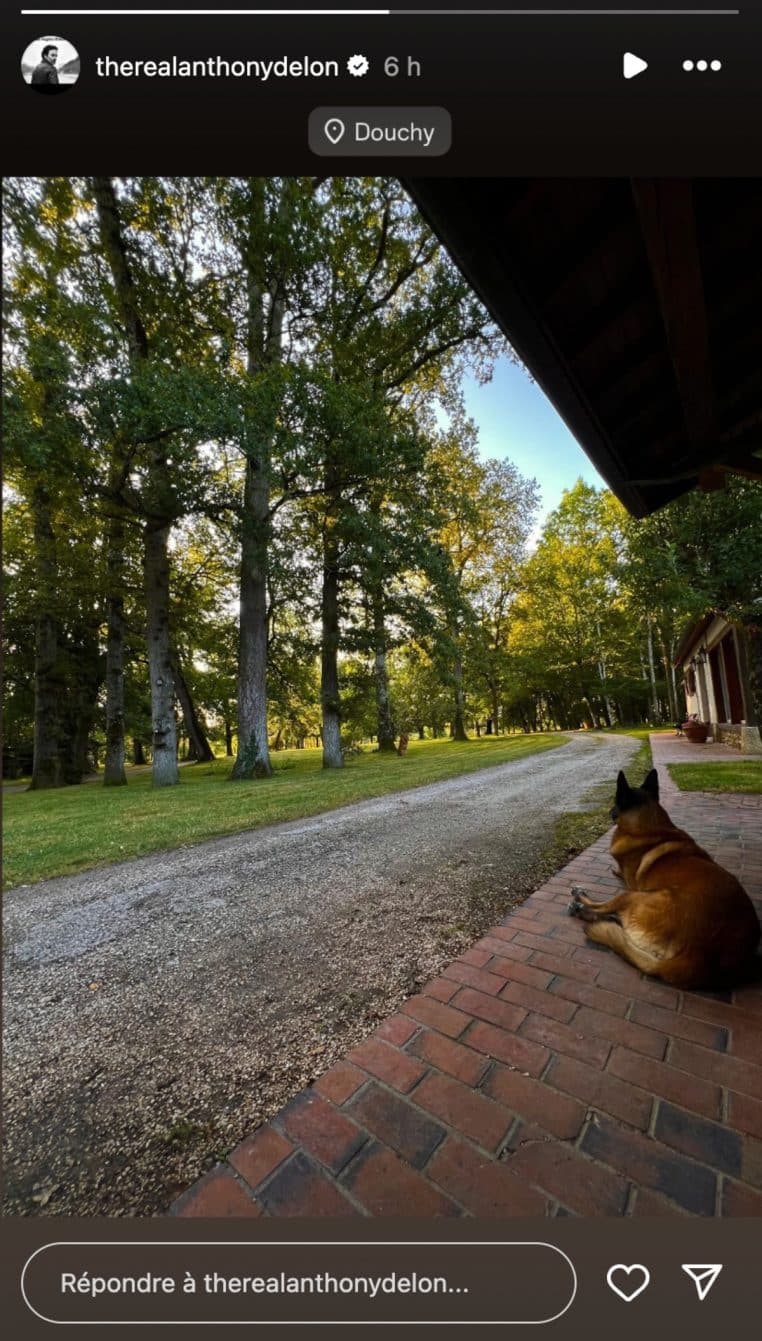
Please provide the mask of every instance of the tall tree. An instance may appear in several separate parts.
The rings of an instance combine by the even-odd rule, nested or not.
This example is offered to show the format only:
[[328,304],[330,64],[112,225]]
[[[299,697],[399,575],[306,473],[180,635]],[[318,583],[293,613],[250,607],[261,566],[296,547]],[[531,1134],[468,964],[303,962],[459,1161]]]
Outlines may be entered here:
[[537,499],[536,483],[523,478],[508,460],[479,460],[475,427],[471,422],[455,419],[448,430],[440,434],[431,457],[432,476],[437,479],[442,521],[438,541],[446,559],[448,576],[441,588],[439,603],[441,611],[440,655],[450,663],[446,673],[452,690],[451,734],[455,740],[467,740],[466,719],[466,661],[484,664],[486,650],[483,641],[477,654],[480,629],[491,601],[506,603],[506,586],[515,586]]
[[[171,656],[171,637],[169,623],[169,571],[168,538],[172,513],[170,484],[162,440],[157,436],[150,444],[150,472],[146,486],[146,517],[144,531],[144,566],[147,640],[152,702],[153,784],[166,787],[178,782],[176,727],[174,709],[175,690]],[[109,177],[94,177],[92,184],[98,215],[101,244],[111,270],[115,300],[124,330],[132,379],[139,383],[150,359],[148,335],[142,316],[114,183]]]
[[[391,179],[333,179],[324,189],[325,209],[323,231],[327,274],[323,282],[324,302],[317,349],[335,386],[357,386],[361,376],[368,401],[391,416],[402,401],[424,387],[433,392],[447,369],[456,381],[457,359],[468,351],[475,364],[488,362],[493,346],[487,315],[398,184]],[[326,446],[323,477],[324,511],[322,578],[322,683],[324,767],[341,767],[339,670],[341,576],[338,539],[343,511],[356,505],[345,497],[342,480],[356,475],[358,451],[354,421],[337,425]],[[386,641],[383,592],[377,591],[373,600],[375,649],[380,710],[386,719],[381,732],[388,739],[389,725],[383,681]],[[395,468],[393,460],[376,453],[376,469],[366,474],[366,489],[372,493],[377,479],[388,478]]]
[[628,621],[617,588],[617,568],[619,560],[619,528],[623,510],[611,494],[599,492],[579,479],[573,488],[565,491],[560,504],[547,518],[538,544],[523,572],[524,593],[517,604],[515,634],[511,644],[513,653],[527,662],[543,700],[542,708],[558,715],[562,725],[578,725],[581,717],[589,726],[610,723],[610,676],[629,640]]
[[238,442],[244,464],[243,491],[239,509],[240,541],[238,699],[238,743],[233,780],[267,777],[272,773],[268,743],[268,608],[273,520],[294,480],[282,467],[276,443],[289,364],[302,357],[306,332],[302,326],[311,301],[312,272],[318,258],[315,184],[309,179],[275,178],[227,178],[214,181],[215,222],[219,237],[217,261],[233,322],[230,334],[231,362],[238,370],[237,385],[241,408]]
[[174,785],[179,780],[170,609],[170,530],[183,516],[210,506],[210,470],[199,445],[213,439],[224,440],[238,423],[233,397],[220,369],[218,294],[201,269],[199,242],[208,210],[206,186],[200,180],[143,178],[123,183],[119,193],[111,178],[93,178],[89,186],[97,211],[99,242],[111,276],[107,298],[121,328],[126,358],[125,376],[102,379],[96,388],[99,422],[120,442],[121,501],[139,517],[142,526],[145,609],[152,706],[153,783],[158,786]]
[[79,782],[83,773],[100,675],[97,638],[97,563],[93,563],[95,537],[91,508],[82,509],[80,489],[91,496],[92,474],[82,438],[76,387],[85,374],[87,354],[95,340],[93,323],[86,308],[71,291],[83,258],[75,224],[77,204],[74,188],[67,179],[52,178],[40,183],[30,180],[8,183],[5,195],[6,217],[6,472],[11,489],[28,502],[34,558],[31,576],[34,611],[34,752],[31,788],[42,789]]

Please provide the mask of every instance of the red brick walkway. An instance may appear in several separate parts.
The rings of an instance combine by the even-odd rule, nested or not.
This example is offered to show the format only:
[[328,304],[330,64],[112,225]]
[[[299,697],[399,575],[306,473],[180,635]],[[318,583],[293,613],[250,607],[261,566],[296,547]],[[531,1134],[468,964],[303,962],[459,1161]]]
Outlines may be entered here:
[[[622,887],[611,874],[607,834],[564,868],[354,1049],[175,1202],[170,1213],[181,1216],[320,1216],[723,1215],[762,1215],[762,983],[730,993],[683,993],[646,978],[609,951],[585,943],[581,924],[565,914],[570,888],[577,883],[606,898]],[[737,873],[762,912],[762,796],[715,796],[677,791],[659,760],[674,755],[668,738],[651,738],[666,809],[723,864]]]

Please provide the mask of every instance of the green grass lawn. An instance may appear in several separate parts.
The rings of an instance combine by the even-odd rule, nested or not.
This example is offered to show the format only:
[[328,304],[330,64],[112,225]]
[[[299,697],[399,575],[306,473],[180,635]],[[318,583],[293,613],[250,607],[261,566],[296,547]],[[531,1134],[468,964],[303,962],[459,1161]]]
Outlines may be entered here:
[[674,726],[646,726],[637,727],[627,727],[619,726],[611,728],[595,728],[599,733],[628,735],[638,739],[647,741],[652,734],[674,734]]
[[668,765],[670,774],[680,790],[732,793],[762,793],[762,761],[740,761],[736,762],[673,764]]
[[[608,782],[597,784],[585,796],[587,808],[581,811],[571,811],[556,820],[546,856],[553,858],[559,867],[581,852],[605,833],[612,825],[610,812],[615,800],[615,779]],[[618,728],[607,729],[607,733],[628,735],[640,741],[640,746],[625,769],[631,780],[641,780],[653,765],[653,761],[649,741],[652,728]]]
[[562,745],[568,738],[560,734],[483,737],[466,743],[411,740],[406,758],[366,751],[336,771],[321,769],[321,750],[283,751],[273,755],[275,775],[269,780],[229,783],[231,760],[183,767],[179,786],[153,790],[149,773],[134,777],[127,787],[105,789],[98,782],[43,792],[15,792],[4,795],[5,887],[119,861],[161,849],[180,847],[209,838],[312,815],[356,801],[418,786],[521,758]]

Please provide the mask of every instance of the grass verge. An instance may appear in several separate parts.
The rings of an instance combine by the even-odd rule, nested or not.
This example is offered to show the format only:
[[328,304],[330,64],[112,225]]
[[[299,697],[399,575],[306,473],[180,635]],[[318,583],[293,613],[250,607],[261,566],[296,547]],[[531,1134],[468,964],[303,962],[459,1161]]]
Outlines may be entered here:
[[42,792],[15,792],[4,796],[4,828],[6,888],[167,849],[182,847],[207,839],[321,813],[353,802],[408,789],[523,758],[564,744],[569,737],[553,733],[482,738],[464,743],[448,741],[411,741],[406,758],[365,751],[342,769],[323,771],[321,750],[285,751],[273,755],[275,774],[270,780],[229,783],[231,760],[184,767],[179,786],[155,790],[147,773],[133,779],[127,787],[107,789],[96,783]]
[[[581,812],[571,812],[556,821],[550,843],[543,857],[555,862],[554,870],[566,864],[608,831],[612,824],[610,813],[614,800],[615,785],[613,781],[597,785],[589,791],[584,799],[589,808]],[[641,744],[628,767],[628,775],[639,778],[645,775],[653,765],[648,729],[637,728],[630,730],[617,729],[617,734],[626,734],[640,740]]]
[[674,735],[674,726],[652,726],[647,725],[639,727],[623,727],[619,726],[611,728],[606,727],[596,729],[596,734],[610,734],[627,735],[638,739],[647,741],[652,734],[661,734]]
[[668,764],[669,773],[678,787],[685,791],[699,791],[721,793],[762,793],[762,761],[740,761],[735,762],[676,764]]

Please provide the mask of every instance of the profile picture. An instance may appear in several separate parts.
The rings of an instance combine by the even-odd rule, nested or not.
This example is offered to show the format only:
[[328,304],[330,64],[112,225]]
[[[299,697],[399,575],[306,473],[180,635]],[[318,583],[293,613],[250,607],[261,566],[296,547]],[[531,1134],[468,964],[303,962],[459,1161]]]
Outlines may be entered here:
[[30,43],[23,52],[21,59],[21,70],[24,81],[38,93],[55,94],[62,92],[77,82],[80,72],[80,57],[75,47],[67,39],[56,36],[44,36]]

